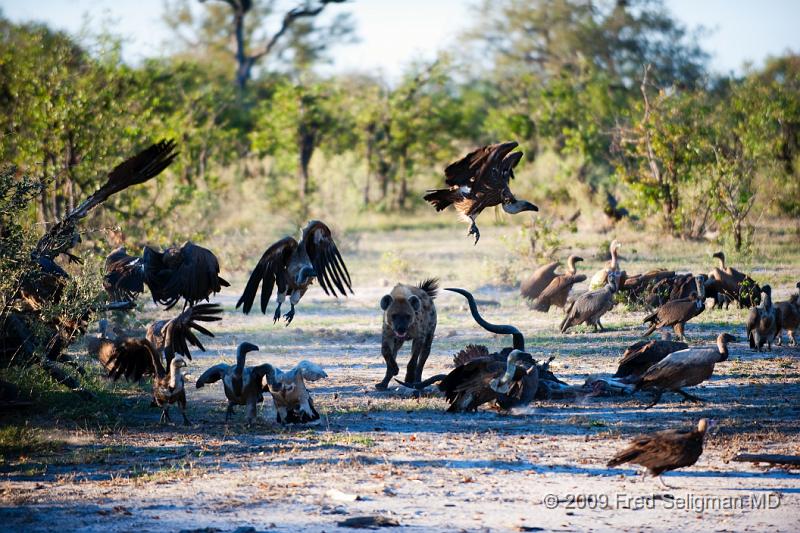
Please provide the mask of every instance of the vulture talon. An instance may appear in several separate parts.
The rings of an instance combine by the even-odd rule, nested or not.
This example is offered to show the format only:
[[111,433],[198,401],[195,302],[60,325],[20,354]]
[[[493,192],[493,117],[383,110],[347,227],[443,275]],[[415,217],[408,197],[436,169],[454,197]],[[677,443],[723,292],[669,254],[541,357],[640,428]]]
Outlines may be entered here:
[[284,316],[284,318],[286,322],[285,326],[289,326],[292,321],[294,317],[295,313],[294,305],[293,304],[289,312],[287,312]]
[[279,320],[281,316],[281,312],[280,311],[281,306],[279,303],[273,315],[273,323],[275,324]]

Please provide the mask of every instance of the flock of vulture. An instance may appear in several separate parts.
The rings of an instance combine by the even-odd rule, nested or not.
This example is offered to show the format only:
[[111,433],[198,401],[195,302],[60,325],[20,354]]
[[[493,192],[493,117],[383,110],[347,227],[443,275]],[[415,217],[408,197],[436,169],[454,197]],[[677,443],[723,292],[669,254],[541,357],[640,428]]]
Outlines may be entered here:
[[[540,399],[647,391],[653,395],[652,408],[666,392],[675,392],[692,401],[701,400],[682,389],[702,383],[712,375],[715,364],[726,360],[733,336],[721,332],[715,345],[690,347],[685,341],[685,324],[703,311],[709,297],[717,308],[733,303],[751,308],[746,327],[750,346],[757,350],[781,343],[781,331],[786,330],[794,347],[794,333],[800,323],[800,295],[773,305],[769,285],[759,287],[752,278],[726,265],[723,253],[714,254],[721,263],[707,274],[680,274],[662,269],[630,277],[620,266],[617,240],[610,244],[611,261],[591,278],[588,292],[573,296],[571,290],[588,277],[576,271],[580,257],[569,256],[565,273],[557,274],[558,262],[541,266],[520,287],[535,311],[547,312],[553,307],[564,308],[561,333],[583,323],[603,330],[601,319],[614,305],[620,295],[655,309],[645,320],[647,337],[657,329],[672,327],[679,338],[641,341],[625,350],[614,377],[575,387],[562,382],[548,368],[551,359],[540,364],[526,351],[524,336],[515,326],[489,324],[479,313],[475,299],[466,289],[447,289],[466,297],[473,319],[490,333],[511,335],[512,344],[492,353],[486,346],[469,345],[455,356],[452,371],[421,380],[423,359],[415,374],[399,383],[418,391],[436,383],[449,404],[448,412],[472,411],[487,403],[506,410]],[[201,338],[214,336],[209,324],[222,319],[222,306],[204,302],[230,284],[220,276],[220,263],[211,251],[190,242],[161,251],[147,246],[139,258],[119,247],[107,256],[103,285],[113,303],[87,311],[81,319],[67,322],[41,315],[45,303],[60,300],[69,274],[54,261],[61,254],[78,261],[70,250],[80,242],[76,223],[113,194],[159,175],[175,158],[175,143],[163,140],[115,167],[102,187],[43,236],[32,255],[32,271],[21,280],[13,315],[3,328],[3,354],[26,352],[33,358],[31,321],[43,323],[53,335],[42,361],[62,383],[71,384],[56,364],[76,365],[63,351],[87,330],[89,317],[99,311],[133,309],[136,298],[148,289],[155,304],[170,310],[183,300],[183,310],[173,318],[152,323],[143,335],[126,332],[101,319],[99,336],[88,340],[87,347],[114,380],[123,377],[134,382],[151,377],[153,402],[162,409],[161,422],[170,421],[169,407],[176,404],[188,425],[184,371],[193,349],[205,350]],[[279,321],[287,296],[291,307],[283,316],[288,326],[294,318],[295,308],[315,279],[326,294],[336,297],[352,293],[351,277],[327,225],[312,220],[302,231],[299,241],[287,236],[268,247],[253,269],[236,307],[249,314],[260,288],[260,310],[265,314],[272,295],[276,292],[275,322]],[[306,360],[286,372],[270,364],[247,366],[247,354],[260,348],[249,342],[240,343],[233,364],[217,364],[204,371],[196,381],[197,389],[220,381],[227,403],[226,422],[237,405],[246,406],[247,423],[253,423],[265,393],[272,397],[279,423],[304,423],[320,418],[305,383],[328,377],[322,367]],[[508,187],[521,156],[514,141],[481,147],[445,169],[447,188],[428,191],[424,198],[440,211],[451,205],[470,222],[469,236],[481,237],[475,219],[486,208],[500,205],[509,214],[538,210],[534,204],[516,198]],[[608,464],[631,462],[646,466],[653,475],[693,464],[702,452],[703,436],[712,423],[704,419],[693,430],[668,430],[638,438]],[[412,299],[405,327],[423,319],[420,304]],[[436,282],[430,279],[425,286],[432,303],[436,290]],[[398,348],[407,334],[394,331]]]

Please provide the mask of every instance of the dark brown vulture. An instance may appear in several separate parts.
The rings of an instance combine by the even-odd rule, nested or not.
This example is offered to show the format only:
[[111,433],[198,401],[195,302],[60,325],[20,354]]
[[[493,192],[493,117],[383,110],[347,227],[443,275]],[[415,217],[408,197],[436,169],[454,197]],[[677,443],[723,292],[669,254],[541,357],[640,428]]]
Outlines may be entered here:
[[640,376],[645,373],[648,369],[671,353],[688,348],[688,344],[684,342],[674,341],[670,340],[670,333],[665,331],[662,340],[639,341],[626,349],[618,364],[618,368],[613,377],[618,378],[628,378]]
[[646,337],[653,333],[656,329],[666,327],[673,327],[676,335],[682,340],[686,339],[684,332],[685,323],[701,313],[705,308],[703,301],[699,298],[696,292],[692,292],[688,298],[668,301],[651,314],[646,317],[642,322],[651,324],[647,331],[642,336]]
[[614,296],[618,289],[620,282],[621,273],[617,271],[609,271],[607,278],[607,284],[601,289],[587,292],[580,295],[568,305],[565,317],[560,326],[561,333],[565,333],[571,327],[584,323],[592,325],[595,331],[605,331],[600,321],[604,314],[612,309],[615,304]]
[[[780,321],[782,329],[787,331],[790,341],[789,346],[797,346],[795,334],[800,326],[800,292],[792,295],[788,301],[775,304],[777,310],[780,315]],[[782,335],[779,330],[776,340],[776,345],[782,346]],[[800,282],[795,286],[800,290]]]
[[694,465],[702,453],[704,437],[708,429],[713,426],[714,421],[703,418],[698,423],[696,429],[687,430],[683,429],[679,430],[673,429],[635,437],[628,446],[617,454],[607,463],[607,467],[614,467],[626,463],[632,463],[645,467],[647,473],[654,477],[658,477],[661,484],[667,488],[671,488],[662,480],[661,473]]
[[480,147],[463,158],[445,167],[445,182],[448,188],[429,190],[423,198],[440,211],[452,205],[460,214],[472,222],[468,235],[475,235],[475,245],[481,236],[474,219],[486,208],[501,205],[504,211],[510,214],[515,214],[526,211],[538,211],[538,207],[530,202],[516,199],[509,187],[510,180],[514,178],[513,170],[523,156],[522,152],[512,152],[519,144],[514,141]]
[[751,348],[761,352],[764,344],[767,344],[768,350],[771,351],[772,343],[782,330],[781,315],[772,303],[771,292],[771,286],[765,285],[760,290],[765,295],[760,305],[751,309],[746,324],[748,340]]
[[737,340],[732,335],[725,333],[718,335],[715,347],[696,347],[682,350],[672,353],[651,367],[641,376],[632,380],[635,385],[634,392],[639,390],[652,391],[655,395],[653,402],[646,407],[652,407],[659,402],[664,392],[676,392],[686,399],[694,401],[702,401],[701,399],[685,392],[681,388],[698,385],[711,377],[715,364],[728,359],[728,343]]
[[103,285],[110,298],[117,301],[122,300],[134,301],[144,290],[144,270],[141,257],[129,256],[125,247],[121,246],[109,253],[105,260]]
[[[554,272],[559,263],[546,264],[547,270],[538,269],[528,281],[521,287],[521,293],[525,297],[533,300],[533,310],[548,313],[550,306],[565,307],[570,291],[575,284],[586,280],[586,275],[576,275],[575,262],[584,261],[581,257],[570,255],[568,259],[566,273],[557,275]],[[536,291],[540,285],[544,285],[540,290]],[[546,283],[541,283],[547,279],[550,280]],[[540,273],[545,275],[537,277]]]
[[330,230],[327,225],[319,221],[310,221],[303,230],[300,242],[291,237],[285,237],[272,245],[266,250],[251,274],[245,289],[235,308],[241,307],[245,315],[250,312],[260,284],[261,286],[260,310],[265,313],[275,285],[277,285],[277,305],[273,318],[276,323],[280,317],[281,307],[286,297],[290,298],[291,309],[285,316],[287,325],[293,320],[295,307],[316,278],[325,293],[338,298],[337,290],[345,297],[348,289],[352,295],[351,279],[346,266],[337,248]]
[[726,265],[725,254],[721,251],[712,255],[720,261],[720,267],[714,267],[708,274],[709,282],[708,286],[710,294],[715,296],[715,305],[721,306],[735,300],[741,308],[756,306],[760,304],[760,288],[754,280],[740,271]]

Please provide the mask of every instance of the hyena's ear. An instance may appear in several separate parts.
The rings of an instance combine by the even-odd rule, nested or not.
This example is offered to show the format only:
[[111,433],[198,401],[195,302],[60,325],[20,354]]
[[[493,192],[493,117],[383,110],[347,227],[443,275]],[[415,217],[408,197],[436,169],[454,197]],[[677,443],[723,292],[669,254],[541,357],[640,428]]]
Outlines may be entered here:
[[384,311],[390,306],[393,301],[393,299],[391,295],[387,294],[382,297],[380,301],[380,306],[383,311]]
[[421,306],[421,302],[419,298],[415,295],[411,295],[408,299],[409,304],[410,304],[415,311],[419,310]]

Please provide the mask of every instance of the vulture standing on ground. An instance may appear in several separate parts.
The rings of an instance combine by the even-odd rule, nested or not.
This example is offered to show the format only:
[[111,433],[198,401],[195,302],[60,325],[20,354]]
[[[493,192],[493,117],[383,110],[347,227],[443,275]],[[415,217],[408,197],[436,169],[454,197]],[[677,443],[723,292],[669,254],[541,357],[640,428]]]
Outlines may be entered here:
[[729,304],[730,300],[737,300],[739,308],[757,306],[760,302],[760,289],[753,279],[741,272],[731,267],[726,266],[725,254],[721,251],[712,255],[720,261],[720,267],[714,267],[708,274],[709,282],[708,287],[710,296],[715,296],[715,307]]
[[305,381],[316,381],[327,377],[326,373],[319,365],[303,360],[291,370],[284,372],[277,368],[273,367],[273,372],[266,374],[263,381],[263,390],[270,393],[273,399],[276,410],[276,419],[280,424],[299,423],[305,423],[318,420],[320,416],[314,406],[313,400],[306,387]]
[[[795,333],[800,326],[800,291],[792,295],[788,301],[775,304],[777,310],[780,316],[781,329],[787,331],[790,340],[789,345],[796,346]],[[776,338],[776,345],[782,346],[782,331],[779,331]],[[800,282],[795,286],[800,290]]]
[[621,246],[621,243],[615,239],[609,244],[609,250],[611,258],[604,267],[594,274],[590,282],[589,289],[592,290],[597,290],[603,288],[608,282],[608,277],[611,272],[620,273],[618,254],[618,250]]
[[771,292],[771,287],[765,284],[761,289],[764,297],[759,307],[755,307],[751,309],[746,323],[748,340],[751,348],[761,352],[764,345],[766,343],[770,352],[772,344],[775,337],[779,336],[782,328],[781,319],[781,315],[772,303]]
[[643,320],[643,324],[650,323],[650,328],[641,336],[646,337],[653,333],[656,329],[666,327],[673,327],[675,333],[681,341],[686,339],[684,332],[685,323],[701,313],[705,308],[703,301],[699,298],[697,292],[692,292],[688,298],[683,298],[666,302],[653,313],[649,315]]
[[621,273],[614,271],[608,272],[607,284],[602,289],[590,291],[580,295],[570,303],[566,310],[566,315],[560,326],[561,333],[565,333],[571,327],[584,323],[594,326],[594,331],[605,331],[600,321],[603,315],[614,307],[614,297],[620,283]]
[[187,241],[181,246],[172,246],[161,252],[148,246],[144,248],[142,257],[128,255],[124,246],[114,250],[107,256],[105,266],[104,287],[111,297],[119,297],[132,301],[143,291],[145,283],[150,290],[153,301],[170,309],[183,297],[186,305],[191,306],[221,291],[222,287],[226,287],[230,284],[219,275],[220,269],[217,257],[209,250]]
[[717,336],[716,347],[696,347],[678,351],[672,353],[651,367],[641,376],[632,380],[635,384],[634,392],[639,390],[652,391],[655,395],[652,403],[645,408],[651,408],[659,402],[664,392],[676,392],[686,399],[694,401],[702,401],[701,399],[685,392],[681,388],[698,385],[711,377],[715,364],[728,359],[728,343],[737,340],[731,334],[723,333]]
[[261,288],[260,304],[262,313],[266,313],[267,306],[275,285],[277,285],[277,305],[273,318],[275,323],[280,318],[281,307],[286,297],[290,298],[291,309],[285,316],[287,327],[291,322],[295,313],[295,307],[316,277],[325,293],[338,298],[337,290],[344,296],[348,295],[345,287],[353,294],[350,275],[333,239],[331,231],[323,222],[311,220],[303,230],[300,242],[288,236],[271,245],[264,253],[250,276],[245,289],[235,308],[242,307],[243,313],[248,314],[251,309],[260,284]]
[[663,359],[671,353],[689,348],[686,342],[672,341],[669,331],[662,331],[662,340],[639,341],[627,348],[624,353],[618,364],[618,368],[613,377],[618,378],[634,378],[642,375],[652,366]]
[[510,214],[515,214],[526,211],[538,211],[538,207],[530,202],[516,199],[509,187],[510,179],[514,178],[514,168],[522,157],[522,152],[511,152],[518,146],[517,142],[512,141],[485,146],[477,149],[445,168],[445,182],[449,188],[428,190],[424,198],[440,211],[451,205],[464,217],[472,222],[468,235],[475,235],[475,245],[481,237],[475,219],[486,208],[501,205],[504,211]]
[[632,463],[645,467],[647,473],[654,477],[658,477],[661,484],[667,488],[671,488],[663,481],[661,474],[667,471],[694,465],[702,453],[704,437],[708,429],[713,426],[714,421],[703,418],[698,423],[696,429],[666,430],[646,435],[635,437],[627,447],[619,452],[607,463],[607,467],[614,467],[624,463]]
[[[655,269],[642,274],[633,275],[625,279],[624,283],[620,288],[620,292],[626,292],[631,300],[646,300],[648,297],[648,293],[652,293],[653,287],[665,280],[675,276],[675,272],[662,269]],[[656,307],[664,302],[660,302],[652,306]]]
[[242,342],[237,349],[236,365],[230,365],[222,363],[213,366],[205,371],[198,379],[196,383],[196,388],[202,388],[208,383],[213,383],[222,380],[224,392],[228,402],[225,418],[226,424],[233,413],[234,405],[243,405],[247,406],[246,418],[248,426],[255,421],[257,413],[257,403],[263,402],[262,385],[263,378],[270,373],[274,373],[273,367],[267,363],[254,367],[246,367],[246,353],[259,350],[258,346],[248,342]]
[[[581,257],[570,255],[567,262],[567,269],[564,274],[556,275],[554,272],[559,263],[546,264],[547,270],[538,269],[528,281],[523,284],[521,291],[522,295],[533,300],[533,309],[542,312],[547,312],[551,306],[563,308],[566,304],[570,291],[575,284],[586,280],[586,275],[576,275],[575,262],[584,261]],[[544,285],[540,290],[536,290],[538,285]],[[541,282],[549,278],[547,283]],[[537,274],[544,274],[537,278]]]

